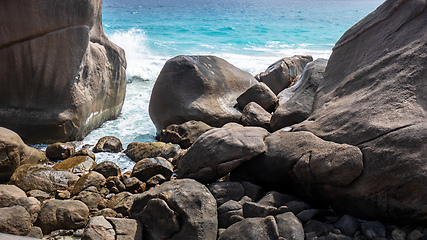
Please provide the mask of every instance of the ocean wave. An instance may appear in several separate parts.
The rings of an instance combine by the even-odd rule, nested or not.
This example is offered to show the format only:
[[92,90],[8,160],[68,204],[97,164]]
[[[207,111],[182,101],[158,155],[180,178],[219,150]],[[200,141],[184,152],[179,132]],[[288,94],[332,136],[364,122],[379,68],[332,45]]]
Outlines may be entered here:
[[127,63],[127,68],[126,70],[128,79],[132,79],[136,76],[141,79],[146,80],[155,80],[160,72],[165,62],[168,58],[168,56],[159,56],[148,47],[148,40],[146,36],[144,31],[139,29],[132,29],[126,30],[117,31],[110,35],[109,39],[124,49],[125,51]]

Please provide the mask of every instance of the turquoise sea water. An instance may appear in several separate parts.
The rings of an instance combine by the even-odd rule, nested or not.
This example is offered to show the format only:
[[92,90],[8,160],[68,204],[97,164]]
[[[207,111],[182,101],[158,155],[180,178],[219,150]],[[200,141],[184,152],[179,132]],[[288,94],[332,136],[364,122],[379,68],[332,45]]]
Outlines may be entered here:
[[[80,146],[86,144],[95,144],[100,137],[111,135],[120,138],[125,147],[131,142],[154,142],[155,129],[148,115],[148,107],[151,90],[155,80],[165,62],[176,55],[204,55],[208,54],[220,56],[236,66],[255,75],[264,70],[272,63],[281,58],[301,54],[309,54],[315,58],[328,58],[335,43],[345,31],[381,4],[384,0],[217,0],[213,1],[203,0],[103,0],[103,27],[106,34],[112,41],[125,49],[128,66],[127,71],[128,82],[126,99],[121,116],[116,120],[107,122],[87,136],[83,141],[76,143]],[[97,161],[114,160],[125,170],[130,170],[134,165],[124,154],[111,154],[103,153],[97,155]]]

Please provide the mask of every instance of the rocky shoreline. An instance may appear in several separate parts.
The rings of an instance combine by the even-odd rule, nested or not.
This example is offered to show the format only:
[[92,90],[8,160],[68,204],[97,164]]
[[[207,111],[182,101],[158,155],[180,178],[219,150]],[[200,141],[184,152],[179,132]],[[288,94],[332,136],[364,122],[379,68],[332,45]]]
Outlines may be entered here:
[[[427,239],[427,173],[426,169],[427,149],[427,94],[425,81],[427,77],[427,3],[423,1],[389,0],[347,31],[337,43],[329,60],[313,60],[311,56],[296,56],[283,58],[254,77],[216,56],[177,56],[166,62],[153,88],[148,110],[157,130],[159,143],[130,143],[125,151],[119,139],[109,135],[100,139],[94,148],[77,150],[72,143],[60,142],[49,145],[45,152],[27,146],[18,134],[0,126],[0,237],[5,234],[51,239],[257,239]],[[94,152],[123,152],[136,163],[133,170],[123,173],[115,163],[107,161],[96,164]],[[89,20],[91,48],[103,43],[98,26]],[[114,112],[121,107],[124,87],[119,85],[117,94],[111,93]],[[93,1],[88,9],[99,21],[100,1]],[[46,133],[40,142],[57,133],[57,128]],[[125,63],[120,60],[119,69],[116,75],[121,74]],[[84,119],[91,119],[89,112],[83,110]],[[82,132],[90,129],[83,125]],[[5,121],[16,118],[0,118]]]
[[[17,235],[48,239],[344,239],[406,239],[411,240],[424,239],[427,234],[427,229],[422,225],[415,225],[411,222],[401,225],[394,223],[359,219],[353,216],[339,212],[324,204],[304,199],[294,193],[273,191],[247,181],[231,181],[229,175],[208,184],[203,184],[191,179],[177,179],[173,174],[177,162],[188,151],[175,144],[157,143],[131,143],[124,152],[137,163],[132,172],[121,173],[120,169],[114,162],[106,161],[96,165],[93,152],[86,148],[76,152],[72,143],[57,143],[50,145],[45,152],[49,160],[44,164],[25,164],[17,168],[11,177],[9,184],[0,184],[0,232],[16,236],[0,234],[3,239],[20,239]],[[119,138],[103,137],[92,150],[110,152],[119,152],[123,151]],[[200,126],[198,133],[192,132],[191,141],[188,137],[180,138],[181,142],[195,141],[206,126],[203,122],[193,121],[174,128],[188,133]],[[5,136],[4,132],[12,133],[3,128],[0,137]],[[245,128],[233,125],[225,128]],[[173,133],[170,126],[168,134]],[[216,129],[205,129],[208,132]]]

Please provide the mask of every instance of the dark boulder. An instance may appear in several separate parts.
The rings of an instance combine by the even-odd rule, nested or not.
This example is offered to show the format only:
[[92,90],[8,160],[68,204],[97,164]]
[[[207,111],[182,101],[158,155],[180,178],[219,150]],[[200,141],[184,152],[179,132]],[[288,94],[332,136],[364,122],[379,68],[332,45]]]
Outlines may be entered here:
[[266,151],[266,147],[264,143],[264,139],[268,132],[267,130],[257,127],[238,127],[217,128],[209,131],[200,136],[192,146],[178,161],[178,165],[176,173],[179,178],[192,178],[202,182],[212,182],[222,177],[241,164]]
[[179,154],[180,150],[180,146],[176,144],[166,143],[161,142],[143,143],[131,142],[127,147],[125,152],[127,156],[135,162],[137,162],[145,158],[153,158],[160,157],[168,159],[168,158],[172,158]]
[[126,62],[123,50],[107,39],[102,30],[102,0],[85,1],[61,0],[46,1],[36,0],[23,5],[16,1],[0,1],[1,12],[0,19],[2,24],[0,44],[0,125],[14,130],[28,143],[67,141],[81,139],[93,129],[100,126],[104,121],[118,117],[124,101],[126,85]]
[[115,163],[111,161],[104,161],[100,163],[92,170],[102,174],[105,178],[107,178],[111,176],[119,176],[121,175],[121,171],[119,166]]
[[150,116],[158,131],[159,132],[172,124],[180,124],[190,120],[195,120],[202,121],[214,127],[220,127],[226,123],[231,122],[240,122],[241,113],[235,107],[237,98],[245,91],[257,82],[250,74],[239,69],[222,59],[214,56],[178,56],[167,61],[157,79],[152,91],[149,108]]

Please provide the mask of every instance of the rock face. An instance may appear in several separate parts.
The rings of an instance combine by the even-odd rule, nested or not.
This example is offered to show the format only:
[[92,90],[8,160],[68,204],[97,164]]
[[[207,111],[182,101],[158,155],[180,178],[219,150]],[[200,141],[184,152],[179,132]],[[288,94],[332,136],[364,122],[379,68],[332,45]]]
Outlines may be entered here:
[[153,188],[137,196],[130,211],[132,217],[140,221],[144,226],[144,239],[187,239],[192,240],[201,239],[212,240],[216,239],[218,227],[217,218],[216,203],[215,199],[205,186],[191,179],[184,179],[169,181],[155,188]]
[[427,3],[423,1],[392,0],[386,2],[346,32],[337,43],[329,60],[322,82],[319,86],[313,107],[313,112],[307,120],[294,126],[295,131],[308,131],[325,140],[349,144],[359,147],[363,154],[364,168],[362,174],[345,188],[327,187],[320,189],[319,194],[326,196],[333,205],[358,217],[369,218],[379,217],[397,221],[409,220],[413,222],[427,220],[427,189],[424,187],[427,181],[426,163],[427,153],[427,125],[426,121],[427,99],[427,54],[427,24]]
[[267,70],[255,76],[260,82],[264,82],[276,95],[286,88],[294,84],[298,80],[304,69],[305,65],[314,59],[310,56],[305,56],[297,55],[292,57],[286,57],[277,61],[268,67]]
[[117,117],[121,110],[125,96],[126,80],[125,72],[126,64],[123,50],[108,40],[102,29],[102,0],[92,0],[64,1],[60,0],[48,1],[37,0],[30,2],[24,6],[16,1],[1,1],[0,6],[2,27],[0,31],[0,86],[0,124],[17,132],[25,141],[30,143],[64,141],[81,139],[91,130],[101,125],[104,121]]
[[192,178],[202,182],[212,182],[222,177],[241,164],[266,151],[266,147],[264,143],[264,139],[268,132],[267,130],[257,127],[238,127],[232,127],[212,129],[199,137],[193,145],[178,161],[177,174],[179,178]]
[[34,148],[27,146],[22,140],[19,135],[12,131],[6,128],[0,127],[0,182],[8,182],[13,173],[20,165],[32,163],[41,163],[46,160],[46,156],[40,151]]
[[236,100],[240,95],[257,82],[250,74],[239,69],[222,59],[214,56],[178,56],[166,62],[153,88],[149,108],[150,116],[158,131],[159,132],[171,124],[180,124],[190,120],[195,120],[202,121],[214,127],[220,127],[226,123],[240,121],[241,113],[235,108]]
[[308,63],[300,79],[291,87],[285,89],[278,94],[279,100],[279,106],[271,117],[271,121],[270,122],[272,130],[276,131],[277,130],[284,127],[299,123],[307,119],[311,115],[314,100],[318,86],[323,79],[323,75],[326,67],[327,61],[323,59],[318,59],[309,63]]

